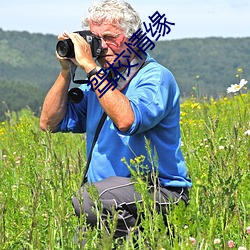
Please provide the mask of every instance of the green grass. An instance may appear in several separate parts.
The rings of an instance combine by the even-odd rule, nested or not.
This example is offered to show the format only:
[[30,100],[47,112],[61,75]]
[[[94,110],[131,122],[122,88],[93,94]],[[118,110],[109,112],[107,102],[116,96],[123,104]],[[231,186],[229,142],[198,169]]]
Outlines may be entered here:
[[[250,223],[250,136],[245,132],[250,130],[250,94],[245,94],[217,100],[204,100],[188,99],[181,106],[181,123],[183,144],[182,148],[193,183],[193,187],[190,192],[191,201],[187,208],[181,205],[172,208],[167,216],[171,223],[166,227],[162,222],[163,217],[154,211],[154,204],[147,195],[147,187],[142,183],[138,188],[143,195],[144,202],[139,208],[145,215],[141,224],[143,228],[137,235],[133,232],[116,249],[134,249],[137,241],[137,249],[228,249],[228,240],[234,240],[236,250],[240,245],[250,249],[250,236],[245,232]],[[7,113],[5,122],[0,123],[0,249],[81,249],[74,239],[77,226],[85,225],[84,215],[80,221],[74,216],[71,198],[79,188],[82,180],[82,175],[86,161],[85,156],[85,142],[84,135],[76,134],[51,134],[40,131],[38,118],[33,115],[29,109],[17,113]],[[87,242],[86,249],[111,249],[116,244],[102,227],[102,222],[99,222],[101,230],[91,229],[87,232]],[[128,164],[135,165],[142,164],[143,160],[139,157]],[[116,222],[108,221],[112,234]],[[214,239],[221,239],[219,244],[214,243]],[[100,210],[100,205],[97,200],[96,205]]]

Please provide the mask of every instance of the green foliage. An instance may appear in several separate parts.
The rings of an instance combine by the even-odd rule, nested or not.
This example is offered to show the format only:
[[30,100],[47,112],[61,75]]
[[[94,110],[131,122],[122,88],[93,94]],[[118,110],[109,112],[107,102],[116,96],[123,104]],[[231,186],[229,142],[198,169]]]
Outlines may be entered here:
[[[38,86],[36,86],[28,82],[8,82],[4,80],[0,80],[0,121],[3,121],[5,119],[6,115],[10,110],[15,111],[19,111],[21,107],[25,107],[31,109],[37,115],[39,115],[42,104],[44,99],[45,93],[45,91],[41,91]],[[41,93],[38,96],[37,93]]]
[[4,113],[8,111],[8,110],[17,111],[27,107],[31,108],[36,114],[39,114],[46,93],[54,82],[60,69],[59,64],[55,56],[55,45],[57,41],[56,37],[52,35],[32,34],[25,32],[4,31],[0,29],[0,108],[0,121],[2,121],[4,117]]
[[[157,60],[172,71],[179,85],[183,96],[189,96],[193,92],[192,87],[199,85],[200,89],[200,95],[217,98],[217,97],[226,95],[224,89],[231,84],[239,82],[234,78],[238,68],[243,68],[244,70],[248,70],[250,63],[250,59],[249,55],[250,51],[250,38],[212,38],[196,39],[186,39],[166,41],[162,41],[156,44],[156,48],[151,53]],[[249,79],[249,71],[244,74],[243,78]]]
[[[127,163],[139,185],[135,186],[142,195],[144,201],[138,205],[140,210],[144,215],[141,224],[144,230],[134,229],[127,239],[121,239],[113,240],[112,237],[117,221],[107,220],[111,232],[109,236],[99,220],[100,229],[90,228],[84,235],[88,241],[85,249],[132,249],[175,250],[188,249],[227,249],[228,240],[234,240],[236,250],[240,245],[250,249],[250,235],[246,233],[246,229],[250,224],[250,181],[250,114],[249,110],[250,94],[243,94],[217,100],[211,99],[198,100],[194,98],[186,100],[181,106],[181,120],[183,144],[182,149],[189,169],[189,173],[193,181],[193,187],[190,192],[190,204],[186,207],[180,204],[171,208],[167,216],[168,226],[163,225],[163,216],[155,212],[154,198],[148,196],[146,183],[136,169],[144,167],[143,162],[144,156],[139,156]],[[80,220],[75,217],[71,202],[71,198],[79,188],[85,163],[85,140],[83,136],[78,134],[55,134],[45,133],[39,130],[38,118],[27,108],[19,112],[9,113],[6,120],[0,124],[0,249],[80,249],[79,240],[84,236],[75,229],[86,225],[84,214]],[[94,190],[92,194],[96,202],[95,212],[99,213],[102,209]],[[155,159],[151,159],[151,164],[155,166]],[[147,147],[151,156],[150,147]]]
[[57,37],[52,35],[32,34],[26,32],[4,31],[0,29],[0,79],[10,81],[27,82],[31,83],[35,86],[39,86],[43,90],[47,90],[54,81],[60,68],[55,55],[55,45],[57,41]]
[[84,152],[85,142],[80,135],[64,136],[52,135],[48,133],[44,133],[39,130],[38,118],[33,115],[29,110],[24,110],[17,114],[12,113],[7,121],[2,122],[0,130],[0,167],[1,171],[0,180],[0,249],[49,249],[65,249],[65,242],[60,242],[63,238],[68,237],[72,239],[75,231],[75,217],[72,212],[71,201],[71,196],[78,188],[83,170],[84,160]]
[[[156,42],[155,48],[149,52],[158,62],[170,69],[173,73],[177,81],[184,99],[189,97],[194,94],[200,97],[204,96],[217,98],[225,95],[225,88],[231,84],[239,82],[235,75],[240,66],[243,70],[242,78],[250,79],[249,71],[245,72],[248,68],[250,64],[250,38],[206,38],[204,39],[186,39]],[[17,111],[27,106],[32,106],[33,111],[39,110],[46,93],[56,79],[59,71],[60,67],[55,55],[55,49],[57,37],[53,35],[31,34],[27,32],[6,31],[0,30],[0,85],[3,92],[6,85],[10,85],[6,90],[7,96],[1,94],[1,99],[10,107],[12,111]],[[33,93],[28,99],[24,99],[27,95],[27,89],[22,85],[26,85]],[[15,83],[21,86],[18,91],[19,95],[15,95],[16,87]],[[14,95],[16,104],[11,105]]]

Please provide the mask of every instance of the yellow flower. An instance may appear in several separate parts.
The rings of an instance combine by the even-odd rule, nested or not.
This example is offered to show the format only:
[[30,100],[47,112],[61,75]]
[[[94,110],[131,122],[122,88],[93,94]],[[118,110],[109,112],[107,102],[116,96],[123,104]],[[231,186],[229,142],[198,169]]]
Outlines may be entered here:
[[141,162],[140,157],[136,157],[135,160],[137,164],[140,164]]
[[131,165],[135,165],[135,161],[132,159],[130,159],[130,163]]
[[201,105],[200,107],[199,103],[195,103],[191,104],[191,106],[192,109],[198,108],[196,109],[201,109]]
[[237,69],[238,73],[242,73],[243,71],[243,67],[242,69],[241,67]]

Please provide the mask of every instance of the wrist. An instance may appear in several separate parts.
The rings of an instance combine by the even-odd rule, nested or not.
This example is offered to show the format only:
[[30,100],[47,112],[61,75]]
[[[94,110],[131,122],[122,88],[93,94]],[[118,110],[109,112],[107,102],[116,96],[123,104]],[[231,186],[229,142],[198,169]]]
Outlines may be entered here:
[[92,69],[93,71],[93,69],[98,67],[97,64],[93,63],[95,64],[88,64],[88,66],[84,68],[84,69],[87,75]]
[[60,73],[62,77],[66,78],[70,78],[70,69],[62,69]]
[[88,72],[87,73],[87,78],[89,79],[96,75],[102,68],[98,66],[97,66],[93,68]]

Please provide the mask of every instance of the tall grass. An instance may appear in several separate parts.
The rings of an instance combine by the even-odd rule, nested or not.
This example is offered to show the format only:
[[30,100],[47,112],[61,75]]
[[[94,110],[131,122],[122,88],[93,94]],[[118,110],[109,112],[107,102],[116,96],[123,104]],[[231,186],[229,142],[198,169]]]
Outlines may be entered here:
[[[141,182],[138,188],[143,195],[144,202],[138,206],[143,215],[140,228],[135,228],[126,239],[113,240],[112,235],[115,229],[116,221],[108,220],[111,236],[105,231],[101,221],[99,229],[89,229],[85,234],[87,240],[86,249],[142,249],[228,249],[228,241],[233,240],[236,249],[241,246],[250,249],[250,236],[246,230],[250,223],[250,114],[249,110],[250,94],[216,100],[202,100],[198,101],[194,98],[185,101],[181,106],[181,123],[183,144],[182,148],[193,183],[193,187],[190,192],[191,203],[186,207],[181,204],[170,209],[167,218],[169,225],[163,224],[163,217],[155,212],[154,204],[147,195],[147,187]],[[79,239],[83,236],[76,229],[86,224],[83,216],[80,221],[75,217],[71,202],[71,198],[79,188],[85,163],[85,142],[84,135],[78,134],[53,134],[41,132],[38,125],[38,120],[29,109],[17,113],[6,113],[6,120],[0,124],[0,249],[80,249]],[[126,164],[133,166],[143,165],[143,157],[139,157]],[[97,212],[102,208],[96,197]],[[140,178],[135,171],[135,178]]]

